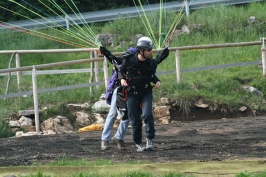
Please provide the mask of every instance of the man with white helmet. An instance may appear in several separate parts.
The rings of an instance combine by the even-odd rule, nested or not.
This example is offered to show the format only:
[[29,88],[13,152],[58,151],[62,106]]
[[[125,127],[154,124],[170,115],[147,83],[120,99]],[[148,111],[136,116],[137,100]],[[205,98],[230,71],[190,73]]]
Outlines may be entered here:
[[[102,134],[101,149],[104,150],[110,149],[108,144],[113,124],[117,114],[115,109],[118,105],[117,106],[115,99],[117,98],[115,92],[115,97],[112,97],[111,108],[107,117],[104,130]],[[136,48],[129,48],[126,52],[131,54],[122,58],[127,58],[124,60],[127,60],[132,56],[137,53],[139,53],[139,51],[147,48],[152,49],[152,42],[150,38],[146,37],[143,37],[138,40]],[[127,120],[121,122],[119,126],[119,130],[115,133],[117,134],[112,138],[113,140],[117,145],[119,150],[125,150],[126,148],[123,138],[124,138],[128,124]],[[116,62],[120,62],[116,64],[120,64],[122,63],[122,59],[118,58],[111,54],[111,52],[106,49],[106,48],[102,46],[100,47],[100,51],[112,64],[114,60]],[[159,52],[154,60],[157,64],[161,63],[164,59],[168,57],[169,53],[169,49],[165,48],[161,53]],[[153,142],[151,138],[151,141],[147,141],[147,148],[149,149],[153,148]],[[146,147],[142,146],[136,146],[139,147],[137,151],[142,151],[146,149]],[[152,58],[152,55],[148,55],[146,53],[144,57]],[[116,88],[114,92],[118,91],[117,90]],[[153,76],[157,78],[155,75]]]
[[[126,87],[128,92],[126,100],[127,110],[128,116],[131,122],[132,128],[133,140],[135,143],[138,151],[143,151],[147,149],[153,149],[154,147],[153,141],[155,136],[154,119],[152,111],[152,102],[153,98],[152,91],[152,87],[156,88],[160,87],[160,81],[155,74],[157,66],[157,61],[152,59],[152,42],[150,38],[146,37],[143,37],[138,40],[136,47],[137,49],[137,53],[126,60],[124,60],[118,72],[118,76],[121,82],[121,86]],[[145,124],[146,140],[146,146],[142,144],[142,118]]]

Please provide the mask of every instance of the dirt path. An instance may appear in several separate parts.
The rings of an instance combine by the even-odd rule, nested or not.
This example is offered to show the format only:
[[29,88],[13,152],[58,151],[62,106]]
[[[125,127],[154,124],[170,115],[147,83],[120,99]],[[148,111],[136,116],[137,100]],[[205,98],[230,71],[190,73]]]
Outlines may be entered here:
[[137,152],[132,141],[131,129],[128,130],[125,141],[127,146],[127,151],[122,152],[118,150],[114,144],[111,144],[111,149],[107,151],[100,151],[100,141],[101,131],[94,131],[81,133],[77,133],[43,136],[45,135],[16,138],[4,138],[0,139],[0,166],[14,166],[38,164],[43,164],[66,157],[70,159],[79,159],[81,158],[90,160],[101,159],[108,159],[120,162],[127,161],[140,161],[156,163],[187,161],[218,161],[240,159],[266,158],[266,117],[248,117],[246,118],[241,118],[184,122],[177,124],[156,126],[155,150],[151,151]]

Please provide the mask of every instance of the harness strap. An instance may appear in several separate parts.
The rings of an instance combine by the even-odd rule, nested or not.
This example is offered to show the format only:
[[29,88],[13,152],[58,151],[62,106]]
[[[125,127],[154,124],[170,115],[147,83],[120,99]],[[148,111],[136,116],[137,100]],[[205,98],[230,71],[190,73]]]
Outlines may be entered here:
[[124,96],[123,100],[126,101],[128,97],[128,90],[126,89],[122,89],[122,91],[124,95]]
[[143,105],[139,102],[141,101],[137,101],[136,104],[138,106],[141,108],[143,108]]

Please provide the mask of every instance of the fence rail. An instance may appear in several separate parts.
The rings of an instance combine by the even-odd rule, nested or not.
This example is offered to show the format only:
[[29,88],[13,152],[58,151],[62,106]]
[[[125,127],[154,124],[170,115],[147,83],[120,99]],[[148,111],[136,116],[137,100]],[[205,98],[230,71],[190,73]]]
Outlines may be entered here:
[[[246,66],[253,65],[257,65],[261,63],[260,59],[259,61],[245,62],[229,64],[219,65],[203,67],[193,68],[181,69],[181,73],[190,72],[211,70],[216,69],[220,69],[232,67]],[[39,94],[42,93],[46,93],[50,92],[66,90],[80,88],[96,86],[105,84],[104,83],[103,81],[101,82],[97,82],[82,84],[73,85],[69,86],[63,86],[54,88],[40,89],[36,92]],[[0,95],[0,99],[12,98],[15,97],[32,95],[34,93],[31,91],[26,91],[28,92],[11,93],[13,94]],[[174,70],[170,70],[172,71],[162,71],[156,72],[156,75],[175,74],[177,72]],[[46,71],[46,74],[54,74],[52,73],[48,73],[51,71]],[[32,75],[32,72],[28,72],[28,75]],[[36,74],[38,74],[38,71],[36,71]],[[90,72],[90,70],[87,71]]]

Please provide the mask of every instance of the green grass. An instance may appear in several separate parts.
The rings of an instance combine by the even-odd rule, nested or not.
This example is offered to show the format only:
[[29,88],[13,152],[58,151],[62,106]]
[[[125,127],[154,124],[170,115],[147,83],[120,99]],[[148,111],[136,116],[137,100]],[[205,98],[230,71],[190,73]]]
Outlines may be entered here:
[[[90,173],[79,173],[71,174],[65,177],[197,177],[197,175],[189,175],[171,172],[166,173],[162,175],[155,174],[149,173],[151,172],[133,171],[135,172],[130,172],[119,174],[111,175],[113,174],[100,174],[92,172]],[[242,172],[240,173],[235,175],[235,177],[264,177],[266,176],[266,172],[258,173],[256,174],[248,172]],[[41,171],[40,171],[35,174],[27,175],[22,175],[25,177],[55,177],[57,176],[46,175]]]
[[70,122],[74,127],[75,120],[76,122],[76,117],[72,114],[71,110],[67,107],[68,106],[64,104],[60,104],[43,111],[42,114],[40,116],[40,120],[42,121],[46,120],[47,117],[50,117],[59,115],[63,115],[67,117],[70,121]]
[[238,174],[237,173],[236,177],[265,177],[266,176],[266,172],[258,173],[256,174],[248,172],[243,172]]
[[[37,167],[38,172],[29,175],[25,174],[22,176],[29,177],[57,177],[61,176],[68,177],[126,177],[191,177],[214,176],[216,173],[219,177],[219,173],[222,173],[220,167],[222,165],[226,165],[226,163],[220,162],[216,162],[221,165],[210,162],[207,166],[206,164],[202,166],[207,171],[204,173],[201,172],[200,167],[192,167],[192,172],[181,173],[174,171],[168,170],[163,167],[160,169],[152,164],[150,165],[142,162],[130,163],[130,166],[127,162],[119,165],[119,164],[109,160],[104,160],[88,161],[84,159],[70,160],[65,158],[52,162],[46,165],[47,166]],[[266,171],[258,172],[251,172],[245,171],[243,172],[237,173],[233,176],[238,177],[263,177],[266,175]],[[117,173],[112,173],[100,170],[100,168],[96,167],[104,167],[102,169],[108,168],[117,168],[122,168],[123,170],[118,169]],[[66,171],[73,171],[65,175],[68,172],[60,173],[59,168],[65,169],[61,167],[66,167],[70,168]],[[230,165],[237,165],[237,169],[241,165],[242,161],[238,161],[227,164]],[[252,162],[248,162],[248,164],[252,166],[257,165],[263,166],[263,164],[258,164],[258,162]],[[224,172],[223,175],[229,173],[232,177],[232,172],[228,169],[229,171]],[[178,168],[186,168],[186,165],[181,163],[177,164],[183,166]],[[139,170],[135,169],[138,168],[137,165],[142,165]],[[132,168],[136,170],[127,170],[126,169],[128,168]],[[58,170],[56,170],[52,167],[58,167]],[[82,170],[87,168],[86,172]],[[232,170],[234,167],[229,168]],[[81,169],[80,167],[86,167]],[[177,168],[176,166],[172,168]],[[214,171],[217,169],[217,172]],[[48,173],[51,172],[53,171],[53,173]]]
[[[256,87],[266,96],[266,80],[262,75],[262,69],[255,65],[251,66],[235,67],[228,68],[181,73],[181,83],[177,83],[175,74],[160,75],[159,77],[162,82],[161,88],[154,90],[154,97],[155,101],[162,97],[167,97],[176,100],[181,103],[181,110],[188,114],[194,102],[200,99],[209,104],[213,108],[217,108],[228,111],[235,108],[237,109],[242,106],[246,106],[251,109],[261,111],[266,111],[266,102],[264,97],[261,98],[251,93],[246,92],[240,87],[247,85]],[[266,3],[252,3],[245,6],[225,6],[221,5],[208,8],[203,8],[191,13],[191,15],[182,19],[177,27],[179,29],[184,24],[188,25],[191,33],[179,35],[173,38],[170,47],[204,45],[215,44],[257,41],[266,36],[266,13],[264,13]],[[181,69],[193,68],[234,63],[256,61],[261,60],[260,46],[247,46],[243,47],[236,47],[209,49],[188,50],[180,51],[180,61]],[[45,93],[38,94],[39,107],[40,109],[47,106],[52,107],[54,114],[48,113],[41,118],[43,119],[49,118],[49,116],[61,113],[68,114],[68,112],[63,112],[59,105],[66,105],[69,103],[83,103],[87,101],[91,102],[96,101],[105,90],[103,84],[98,90],[94,87],[91,95],[88,88],[83,88]],[[134,34],[142,34],[147,35],[139,18],[133,18],[131,19],[120,19],[108,22],[91,24],[91,28],[94,30],[95,34],[106,33],[118,34],[116,44],[122,41],[126,41],[128,45],[120,48],[106,46],[111,52],[124,51],[129,47],[135,46],[135,42],[130,42]],[[23,33],[13,32],[6,30],[1,30],[1,43],[0,50],[45,49],[57,49],[72,48],[66,45]],[[89,52],[83,52],[79,53],[34,54],[20,54],[21,66],[29,66],[41,64],[68,61],[89,58]],[[37,79],[38,89],[50,88],[71,85],[88,83],[90,73],[83,73],[81,74],[64,74],[38,75]],[[30,95],[26,97],[19,97],[4,99],[0,99],[0,120],[7,119],[12,113],[16,113],[21,109],[33,109],[33,97]],[[168,58],[158,66],[158,71],[164,71],[175,70],[175,57],[174,52],[171,52]],[[32,90],[32,76],[23,75],[21,83],[21,92]],[[68,66],[55,67],[50,69],[67,69],[90,68],[90,63],[86,64],[75,64]],[[0,69],[7,69],[10,58],[10,55],[1,55]],[[18,92],[16,76],[12,76],[10,86],[8,93],[14,93]],[[5,94],[8,76],[1,76],[0,81],[1,85],[0,90],[0,95]],[[247,18],[254,15],[257,20],[253,23],[248,23]],[[174,16],[173,12],[167,12],[169,18],[168,25]],[[42,31],[46,33],[53,33],[54,29],[43,29]],[[15,67],[15,59],[12,63],[12,67]],[[99,77],[103,78],[103,73],[101,72]],[[110,74],[113,67],[109,66]],[[153,22],[151,17],[149,16],[151,24]],[[102,67],[101,61],[98,67]]]
[[[110,173],[106,174],[102,174],[95,172],[91,172],[73,173],[68,175],[68,177],[119,177],[195,177],[192,175],[187,175],[179,173],[173,172],[168,172],[162,175],[145,171],[139,170],[135,171],[129,171],[124,173],[112,174]],[[84,159],[71,160],[67,158],[63,158],[59,160],[57,160],[46,165],[46,166],[57,167],[69,166],[71,169],[71,167],[88,166],[88,167],[107,166],[118,164],[110,160],[106,160],[100,159],[93,161],[88,161]],[[52,175],[47,175],[41,170],[40,170],[35,174],[27,175],[24,177],[52,177]],[[146,164],[148,164],[140,161],[130,161],[122,164],[121,168],[123,168],[123,165],[129,165]]]
[[98,166],[107,165],[111,165],[115,164],[114,162],[110,160],[106,160],[100,159],[93,161],[88,161],[84,159],[72,160],[71,160],[67,158],[62,158],[62,159],[52,162],[46,165],[51,166]]
[[71,160],[64,157],[63,159],[52,162],[45,165],[17,166],[1,167],[0,176],[7,176],[12,174],[18,176],[38,176],[62,177],[77,176],[93,176],[105,177],[103,176],[112,177],[118,176],[124,177],[129,176],[140,177],[144,176],[157,177],[200,177],[219,176],[252,177],[264,177],[266,173],[265,168],[265,160],[238,160],[220,161],[198,162],[189,161],[165,163],[163,163],[128,162],[120,163],[109,160],[100,160],[93,161],[82,159]]
[[0,121],[0,137],[5,138],[10,137],[15,135],[14,131],[13,133],[9,126],[8,124],[3,121]]
[[[68,175],[65,177],[196,177],[193,175],[186,175],[178,173],[167,173],[163,175],[161,175],[153,174],[149,172],[137,171],[133,171],[135,172],[130,172],[119,174],[114,174],[116,175],[110,174],[100,174],[92,172],[90,173],[77,173]],[[57,176],[46,175],[41,171],[40,171],[36,174],[26,175],[23,177],[55,177]]]

